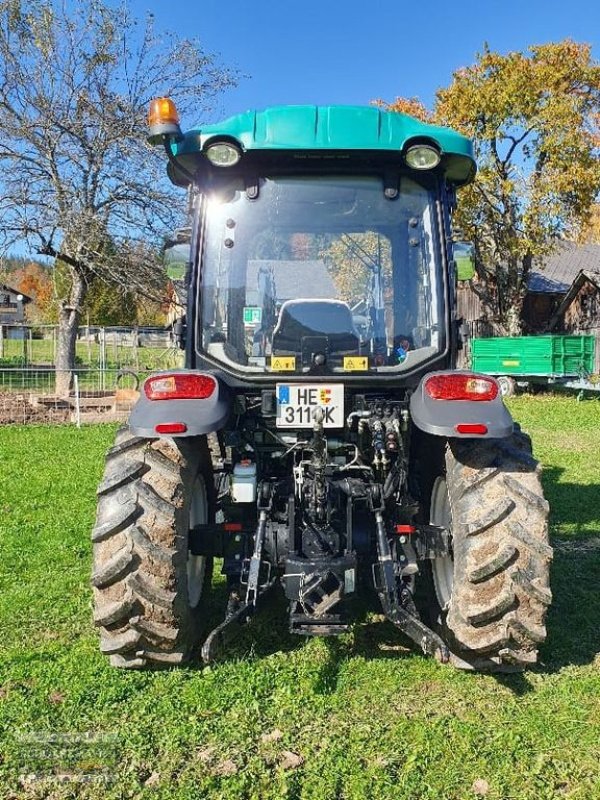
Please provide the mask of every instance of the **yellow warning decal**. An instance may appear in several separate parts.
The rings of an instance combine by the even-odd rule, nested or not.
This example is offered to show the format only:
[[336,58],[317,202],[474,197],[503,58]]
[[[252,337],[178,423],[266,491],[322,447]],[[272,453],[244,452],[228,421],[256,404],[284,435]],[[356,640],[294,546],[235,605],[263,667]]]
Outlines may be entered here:
[[346,371],[363,371],[368,369],[368,356],[345,356],[343,359],[343,369]]
[[516,367],[520,366],[520,361],[516,360],[502,360],[502,365],[506,367]]
[[270,364],[271,369],[275,371],[294,371],[296,368],[296,358],[293,356],[272,356]]

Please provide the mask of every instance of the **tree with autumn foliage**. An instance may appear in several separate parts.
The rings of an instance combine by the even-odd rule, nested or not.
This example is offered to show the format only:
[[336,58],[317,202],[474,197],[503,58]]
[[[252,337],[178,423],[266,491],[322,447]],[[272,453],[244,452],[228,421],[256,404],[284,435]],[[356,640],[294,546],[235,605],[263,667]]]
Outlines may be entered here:
[[25,295],[31,298],[32,302],[26,309],[26,318],[28,322],[43,324],[55,323],[57,315],[51,270],[37,262],[29,262],[23,269],[16,273],[17,280],[16,287]]
[[600,245],[600,204],[596,203],[593,207],[590,214],[589,219],[583,221],[576,233],[575,238],[578,244],[593,244]]
[[521,332],[521,310],[534,258],[540,264],[559,239],[585,229],[600,188],[600,65],[592,59],[590,46],[565,40],[502,55],[485,48],[474,65],[455,71],[451,85],[438,91],[434,110],[431,114],[416,100],[399,99],[386,108],[416,115],[423,119],[457,129],[473,139],[479,172],[473,184],[462,190],[454,224],[474,243],[480,288],[509,334],[516,335]]
[[318,255],[325,263],[337,289],[338,297],[352,306],[364,299],[370,275],[374,270],[380,270],[384,287],[387,288],[392,276],[392,256],[391,243],[387,237],[372,231],[346,233],[328,237]]

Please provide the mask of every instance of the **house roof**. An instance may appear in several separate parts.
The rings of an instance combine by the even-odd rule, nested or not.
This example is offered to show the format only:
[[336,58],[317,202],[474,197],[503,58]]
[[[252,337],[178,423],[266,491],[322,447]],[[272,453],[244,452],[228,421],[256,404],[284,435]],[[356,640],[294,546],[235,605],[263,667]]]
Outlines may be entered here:
[[600,245],[595,244],[579,245],[575,243],[563,241],[559,243],[555,251],[544,259],[542,264],[534,266],[529,276],[528,283],[528,291],[534,293],[566,294],[575,279],[581,271],[600,272]]
[[0,291],[10,292],[15,295],[21,295],[23,299],[23,303],[27,303],[32,302],[32,298],[24,294],[24,293],[5,284],[0,284]]
[[550,321],[549,328],[553,329],[556,325],[579,292],[581,287],[586,281],[590,282],[600,290],[600,263],[598,271],[582,270],[578,273],[565,296]]
[[277,300],[281,302],[291,299],[305,298],[306,299],[336,297],[336,288],[324,262],[319,260],[303,261],[284,260],[286,261],[252,260],[248,262],[246,280],[247,291],[246,298],[248,306],[258,302],[258,274],[263,269],[272,270],[273,278],[275,283]]
[[[250,260],[248,264],[245,278],[246,284],[246,292],[245,301],[247,305],[257,305],[260,301],[258,283],[259,272],[266,267],[271,272],[275,283],[275,291],[278,302],[283,302],[287,300],[301,298],[308,299],[337,297],[336,288],[324,262],[319,260],[305,261],[292,261]],[[174,304],[185,308],[187,304],[187,287],[184,280],[171,280],[176,294],[173,300]]]

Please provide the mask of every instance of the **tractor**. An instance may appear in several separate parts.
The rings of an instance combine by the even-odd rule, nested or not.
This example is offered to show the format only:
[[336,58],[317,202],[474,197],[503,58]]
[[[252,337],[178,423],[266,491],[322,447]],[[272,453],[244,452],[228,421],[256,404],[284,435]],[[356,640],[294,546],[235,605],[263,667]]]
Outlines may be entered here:
[[[390,622],[425,654],[464,669],[512,671],[536,664],[550,601],[548,511],[529,437],[512,420],[493,377],[455,368],[463,337],[456,309],[456,263],[451,224],[458,189],[473,180],[476,169],[470,140],[456,132],[373,106],[282,106],[244,113],[215,124],[183,132],[173,100],[160,97],[150,105],[149,142],[165,149],[169,180],[189,192],[190,226],[186,237],[185,312],[175,326],[186,367],[150,375],[107,457],[93,532],[94,623],[100,628],[100,649],[116,668],[152,668],[201,658],[207,663],[226,654],[227,645],[274,588],[286,597],[291,634],[326,637],[352,630],[354,598],[370,596]],[[218,564],[228,591],[217,627],[208,626],[213,571]]]

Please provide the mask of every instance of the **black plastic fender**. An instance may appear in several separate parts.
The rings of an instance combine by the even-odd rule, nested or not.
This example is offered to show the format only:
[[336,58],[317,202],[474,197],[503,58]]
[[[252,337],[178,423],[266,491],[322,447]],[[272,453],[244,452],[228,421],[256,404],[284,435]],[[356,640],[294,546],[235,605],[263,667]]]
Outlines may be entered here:
[[[502,438],[511,435],[514,429],[514,422],[503,402],[500,393],[492,400],[450,400],[434,399],[425,391],[425,382],[433,375],[449,374],[447,371],[431,372],[424,375],[410,399],[410,409],[411,417],[416,427],[425,432],[433,435],[454,438]],[[484,425],[488,430],[484,433],[462,433],[457,430],[457,425]],[[474,374],[467,371],[455,371],[459,374]]]
[[[150,400],[142,389],[139,398],[133,407],[128,422],[130,430],[134,435],[149,438],[159,438],[163,435],[176,438],[194,436],[216,432],[224,426],[231,412],[232,400],[229,388],[212,372],[180,369],[182,370],[168,370],[163,374],[210,374],[216,382],[216,388],[212,395],[205,399],[174,399]],[[157,425],[167,425],[173,423],[183,423],[185,430],[179,433],[160,433],[155,430]],[[152,377],[162,373],[153,373]]]

